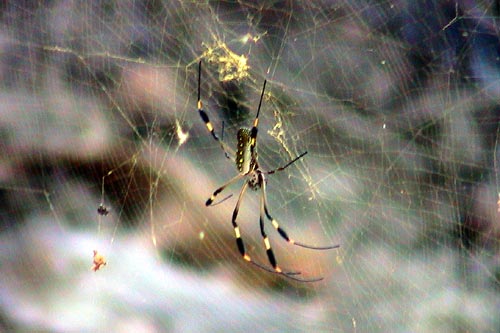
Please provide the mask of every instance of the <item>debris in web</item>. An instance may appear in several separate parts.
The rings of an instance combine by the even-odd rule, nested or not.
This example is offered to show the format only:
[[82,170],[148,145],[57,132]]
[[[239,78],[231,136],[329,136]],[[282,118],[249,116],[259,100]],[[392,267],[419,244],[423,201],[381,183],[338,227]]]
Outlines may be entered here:
[[93,250],[93,266],[91,267],[91,271],[92,270],[95,272],[101,268],[101,266],[105,266],[107,263],[105,257],[96,250]]

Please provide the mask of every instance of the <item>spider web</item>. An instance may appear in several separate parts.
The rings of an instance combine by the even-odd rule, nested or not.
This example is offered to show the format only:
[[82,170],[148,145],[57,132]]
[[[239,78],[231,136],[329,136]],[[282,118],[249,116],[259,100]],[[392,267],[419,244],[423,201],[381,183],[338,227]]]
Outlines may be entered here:
[[[473,332],[496,332],[499,326],[500,255],[499,100],[500,94],[499,5],[498,1],[369,1],[199,2],[159,1],[60,1],[4,4],[1,8],[1,142],[0,185],[2,222],[0,259],[1,328],[6,331],[184,331]],[[269,170],[281,166],[307,150],[308,154],[284,171],[268,176],[267,188],[270,212],[295,240],[312,245],[341,244],[340,250],[314,251],[293,246],[282,240],[269,223],[266,227],[279,265],[308,277],[325,277],[322,282],[301,284],[244,263],[236,247],[230,219],[242,184],[231,186],[218,197],[224,201],[211,208],[203,204],[216,188],[237,174],[236,168],[208,133],[196,110],[198,61],[203,60],[202,101],[218,136],[235,149],[237,129],[252,125],[264,79],[269,80],[260,114],[258,148],[260,167]],[[259,192],[247,191],[237,219],[248,251],[255,261],[268,265],[259,229]],[[92,272],[93,249],[104,256],[108,264]],[[109,213],[97,214],[101,203]]]

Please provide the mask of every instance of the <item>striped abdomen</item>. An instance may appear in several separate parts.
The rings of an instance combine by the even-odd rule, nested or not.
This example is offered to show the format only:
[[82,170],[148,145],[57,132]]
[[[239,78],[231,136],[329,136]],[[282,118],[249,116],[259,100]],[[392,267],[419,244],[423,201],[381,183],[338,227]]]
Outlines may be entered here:
[[255,165],[255,159],[251,157],[250,140],[250,130],[246,128],[242,128],[238,130],[237,137],[238,142],[237,145],[236,158],[235,162],[239,172],[245,174],[254,169]]

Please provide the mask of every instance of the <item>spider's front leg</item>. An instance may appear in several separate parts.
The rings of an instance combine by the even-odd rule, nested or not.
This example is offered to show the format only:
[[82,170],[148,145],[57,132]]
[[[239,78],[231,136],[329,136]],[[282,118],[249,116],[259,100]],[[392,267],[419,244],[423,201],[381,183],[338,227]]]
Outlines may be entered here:
[[253,125],[250,131],[250,149],[252,156],[254,156],[257,137],[258,132],[259,116],[262,103],[266,85],[267,81],[268,80],[264,80],[263,86],[261,94],[257,112],[256,116],[254,120]]
[[201,100],[201,73],[202,61],[200,61],[198,71],[198,97],[197,106],[199,114],[207,129],[212,136],[220,145],[225,154],[226,158],[231,159],[230,156],[234,155],[231,149],[217,136],[215,132],[214,127],[210,121],[207,113],[203,109],[203,104]]

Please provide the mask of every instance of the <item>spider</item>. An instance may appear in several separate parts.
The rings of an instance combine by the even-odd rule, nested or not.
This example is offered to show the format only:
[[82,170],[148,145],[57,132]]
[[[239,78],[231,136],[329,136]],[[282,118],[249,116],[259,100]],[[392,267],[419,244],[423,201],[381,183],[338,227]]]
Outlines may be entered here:
[[[238,249],[243,259],[268,272],[275,273],[300,282],[314,282],[322,280],[322,277],[306,279],[297,277],[302,273],[297,271],[285,271],[278,264],[274,254],[269,240],[264,227],[264,221],[265,217],[269,220],[280,236],[290,244],[305,248],[316,250],[326,250],[340,247],[340,245],[334,245],[317,247],[298,242],[289,237],[287,233],[269,213],[266,192],[266,176],[285,169],[306,155],[307,150],[282,166],[268,171],[261,169],[258,163],[256,148],[258,130],[259,116],[267,80],[264,81],[256,116],[251,129],[245,128],[240,128],[237,133],[237,148],[236,152],[229,148],[224,141],[217,136],[207,114],[203,109],[203,105],[201,99],[201,73],[202,61],[200,61],[198,71],[198,100],[197,105],[199,114],[207,129],[215,140],[219,143],[227,159],[233,159],[229,156],[235,156],[235,163],[239,173],[220,187],[216,189],[206,202],[206,206],[211,206],[218,195],[230,185],[242,179],[246,179],[240,191],[238,199],[232,215],[232,223]],[[261,190],[260,203],[260,230],[266,250],[267,257],[272,269],[253,260],[246,251],[239,227],[236,221],[241,203],[245,193],[248,188],[255,190]]]

